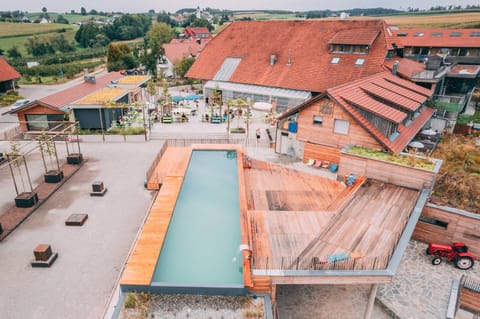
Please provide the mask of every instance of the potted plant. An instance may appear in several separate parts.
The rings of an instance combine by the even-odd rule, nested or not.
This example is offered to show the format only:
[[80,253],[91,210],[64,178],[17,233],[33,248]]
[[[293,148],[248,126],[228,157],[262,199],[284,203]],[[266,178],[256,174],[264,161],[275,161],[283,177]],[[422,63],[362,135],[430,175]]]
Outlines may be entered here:
[[[61,181],[64,176],[63,172],[60,167],[57,154],[55,142],[53,141],[52,137],[48,136],[44,130],[37,138],[41,154],[45,172],[44,175],[44,181],[47,183],[57,183]],[[48,156],[48,161],[46,160],[45,156]]]
[[[78,135],[78,129],[77,125],[73,124],[71,128],[72,130],[72,135],[75,135],[73,136],[69,136],[66,141],[67,159],[67,164],[80,164],[83,160],[83,156],[80,150],[80,139]],[[70,152],[69,145],[69,143],[72,143],[72,151],[74,152]],[[77,151],[74,151],[75,147],[74,146],[76,143],[76,147]]]
[[[34,206],[38,201],[38,196],[36,192],[33,192],[33,189],[27,165],[25,159],[24,155],[22,155],[20,151],[18,142],[12,141],[10,143],[10,150],[6,154],[14,184],[15,190],[17,195],[15,198],[15,203],[17,207],[26,208]],[[26,182],[24,178],[24,173],[21,167],[24,167],[26,176],[25,176],[28,182],[29,189],[26,188]],[[21,185],[17,185],[16,173],[20,177]],[[19,186],[21,186],[20,190]]]

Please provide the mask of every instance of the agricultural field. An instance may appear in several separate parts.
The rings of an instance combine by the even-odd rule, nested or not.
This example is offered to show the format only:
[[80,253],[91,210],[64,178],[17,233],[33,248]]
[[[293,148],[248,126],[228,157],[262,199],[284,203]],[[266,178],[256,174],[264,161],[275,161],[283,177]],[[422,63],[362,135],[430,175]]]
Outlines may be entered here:
[[480,28],[480,12],[472,12],[470,13],[455,13],[433,14],[424,15],[418,14],[412,15],[390,16],[378,17],[385,20],[390,25],[395,25],[401,28],[476,28]]
[[22,23],[18,23],[0,22],[0,38],[14,37],[19,36],[29,36],[45,34],[53,32],[58,32],[64,29],[73,29],[73,27],[69,25],[61,24],[53,24]]
[[10,23],[0,22],[0,48],[6,51],[16,45],[18,49],[23,56],[27,54],[25,46],[26,39],[33,36],[44,37],[54,36],[62,33],[69,42],[74,40],[75,33],[78,27],[64,24],[44,24],[22,23]]
[[[353,16],[349,19],[382,19],[386,20],[387,24],[397,26],[401,28],[480,28],[480,12],[463,12],[459,13],[416,13],[391,16],[385,16],[365,17]],[[244,18],[249,18],[257,20],[274,20],[297,19],[294,13],[271,14],[264,12],[239,12],[234,15],[236,20]],[[329,19],[337,19],[335,18],[326,18]]]

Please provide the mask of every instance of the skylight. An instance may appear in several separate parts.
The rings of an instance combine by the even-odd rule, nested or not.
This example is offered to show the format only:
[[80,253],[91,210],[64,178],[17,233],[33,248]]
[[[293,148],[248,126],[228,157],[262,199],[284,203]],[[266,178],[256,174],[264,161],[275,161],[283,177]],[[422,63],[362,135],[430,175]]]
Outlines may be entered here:
[[442,35],[442,33],[440,32],[434,32],[430,35],[433,37],[441,37]]
[[357,58],[355,62],[355,65],[359,66],[364,65],[365,61],[365,58]]
[[413,36],[416,37],[423,37],[424,35],[424,33],[420,32],[416,32],[416,34],[415,32]]
[[462,35],[462,33],[460,32],[452,32],[451,34],[450,32],[450,37],[461,37]]
[[470,37],[480,37],[480,32],[474,31],[470,33]]
[[338,64],[340,61],[340,57],[334,57],[332,58],[330,63],[333,64]]
[[399,32],[398,31],[397,36],[404,37],[408,35],[408,33],[406,32]]

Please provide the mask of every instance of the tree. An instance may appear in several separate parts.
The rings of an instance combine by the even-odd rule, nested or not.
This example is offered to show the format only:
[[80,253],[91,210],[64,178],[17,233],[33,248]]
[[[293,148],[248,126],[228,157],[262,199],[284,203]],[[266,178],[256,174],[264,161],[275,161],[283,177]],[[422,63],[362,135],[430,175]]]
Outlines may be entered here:
[[213,31],[214,30],[214,26],[206,19],[202,18],[201,19],[197,19],[193,20],[193,22],[189,25],[192,27],[204,27],[208,28],[209,31]]
[[69,24],[69,22],[64,16],[59,14],[57,17],[56,22],[56,23],[63,24]]
[[75,51],[75,45],[67,40],[63,34],[61,34],[51,38],[51,44],[55,51],[59,51],[63,53]]
[[173,32],[170,26],[163,22],[152,25],[148,31],[144,39],[144,55],[142,58],[142,62],[149,71],[156,77],[157,68],[157,64],[159,60],[163,57],[164,53],[163,44],[168,43],[174,38]]
[[160,12],[162,13],[158,13],[157,18],[157,22],[162,22],[167,24],[172,27],[174,27],[178,26],[178,25],[177,21],[171,18],[169,14],[164,11]]
[[47,13],[47,9],[48,8],[44,7],[43,6],[42,11],[44,14]]
[[[95,47],[102,46],[99,44],[106,45],[111,40],[105,41],[105,37],[108,38],[105,34],[104,30],[98,24],[90,23],[92,24],[81,25],[77,31],[75,35],[75,39],[80,45],[80,46],[85,48],[90,47]],[[105,36],[101,38],[101,43],[98,42],[97,36],[101,34]]]
[[175,74],[182,78],[183,78],[195,61],[196,60],[192,57],[184,57],[184,58],[176,63],[175,62],[174,69]]
[[[116,44],[110,43],[108,47],[107,54],[107,67],[108,71],[118,71],[123,69],[127,69],[137,66],[133,65],[133,61],[136,61],[135,57],[133,57],[132,52],[130,48],[127,43],[122,43]],[[126,56],[132,56],[130,57]]]
[[23,57],[22,56],[17,46],[15,45],[6,51],[9,57],[13,59],[19,58]]
[[87,15],[87,10],[83,7],[81,7],[81,15]]

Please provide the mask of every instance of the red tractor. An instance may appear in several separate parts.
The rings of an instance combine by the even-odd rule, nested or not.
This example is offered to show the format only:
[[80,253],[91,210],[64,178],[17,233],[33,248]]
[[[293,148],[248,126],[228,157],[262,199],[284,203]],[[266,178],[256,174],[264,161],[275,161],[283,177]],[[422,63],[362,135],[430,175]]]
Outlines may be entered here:
[[474,264],[476,257],[469,253],[468,252],[468,247],[462,242],[454,242],[451,246],[429,243],[428,247],[426,251],[427,255],[433,255],[432,264],[435,265],[439,265],[442,261],[442,257],[446,257],[449,262],[453,262],[456,267],[460,269],[465,270],[472,268]]

